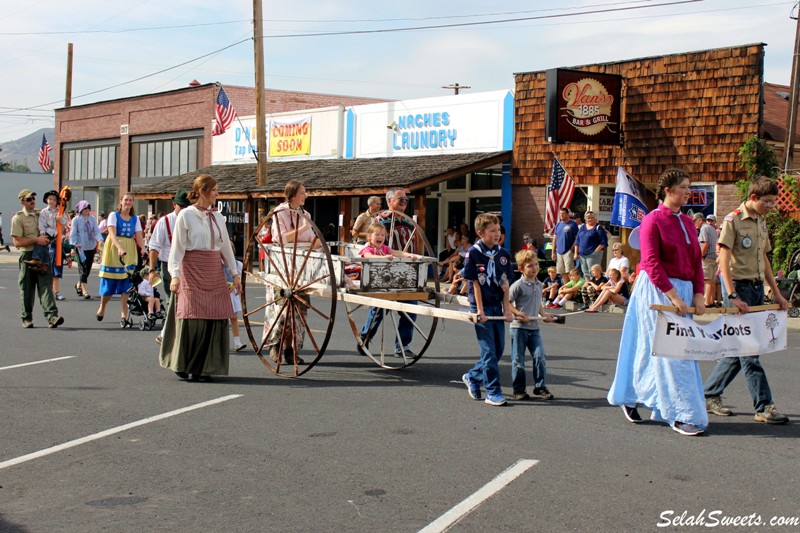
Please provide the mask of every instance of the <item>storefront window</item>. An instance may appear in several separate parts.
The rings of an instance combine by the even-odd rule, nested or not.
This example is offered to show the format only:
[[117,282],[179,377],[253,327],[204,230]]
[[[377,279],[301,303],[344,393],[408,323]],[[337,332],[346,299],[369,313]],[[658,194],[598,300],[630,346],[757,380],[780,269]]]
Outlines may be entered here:
[[445,188],[448,190],[462,190],[466,189],[466,175],[462,175],[464,176],[459,176],[451,179],[445,182]]
[[163,139],[158,136],[143,136],[132,141],[131,146],[131,178],[155,178],[172,176],[194,171],[200,166],[203,142],[202,136],[192,131],[179,134],[180,138]]
[[61,174],[65,182],[107,179],[116,179],[118,175],[117,155],[119,147],[115,145],[96,146],[64,145],[62,149],[62,161]]
[[472,173],[471,186],[471,190],[475,191],[478,190],[496,190],[502,188],[502,170],[484,170]]

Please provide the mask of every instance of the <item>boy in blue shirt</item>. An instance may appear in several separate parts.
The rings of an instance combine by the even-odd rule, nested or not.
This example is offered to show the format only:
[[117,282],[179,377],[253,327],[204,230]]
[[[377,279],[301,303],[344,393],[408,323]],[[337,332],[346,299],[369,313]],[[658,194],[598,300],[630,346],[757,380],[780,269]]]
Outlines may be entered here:
[[507,405],[499,381],[498,361],[504,351],[505,329],[503,322],[496,320],[489,321],[488,317],[503,317],[507,323],[513,320],[508,294],[509,280],[513,280],[513,270],[508,252],[499,246],[501,235],[499,220],[496,216],[485,213],[476,218],[474,226],[480,239],[469,249],[465,260],[464,279],[470,280],[468,297],[472,312],[478,314],[475,329],[480,351],[480,358],[473,368],[461,377],[467,387],[470,397],[475,400],[481,400],[481,383],[487,391],[486,403],[493,406]]

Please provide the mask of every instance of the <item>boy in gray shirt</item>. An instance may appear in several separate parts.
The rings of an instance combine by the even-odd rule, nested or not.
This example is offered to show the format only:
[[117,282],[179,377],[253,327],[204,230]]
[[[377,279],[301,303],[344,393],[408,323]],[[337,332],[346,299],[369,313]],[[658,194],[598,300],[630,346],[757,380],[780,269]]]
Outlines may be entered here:
[[518,269],[523,276],[511,285],[509,292],[509,299],[514,319],[510,327],[511,335],[512,377],[513,399],[518,400],[528,400],[532,398],[526,391],[526,380],[524,366],[526,348],[531,353],[533,360],[533,374],[534,382],[533,397],[549,401],[554,398],[545,385],[546,369],[546,356],[537,320],[540,316],[547,322],[555,321],[555,316],[540,312],[542,300],[542,283],[538,280],[539,264],[535,253],[531,250],[522,250],[515,255]]

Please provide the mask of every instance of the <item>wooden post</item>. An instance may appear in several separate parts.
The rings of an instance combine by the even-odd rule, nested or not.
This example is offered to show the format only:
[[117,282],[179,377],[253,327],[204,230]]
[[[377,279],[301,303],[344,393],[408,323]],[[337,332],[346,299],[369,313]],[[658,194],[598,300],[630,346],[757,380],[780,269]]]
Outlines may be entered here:
[[73,62],[73,43],[68,43],[67,67],[66,80],[65,107],[70,107],[71,105],[72,84]]
[[255,66],[256,116],[257,162],[257,183],[259,188],[266,187],[267,183],[267,159],[266,130],[264,91],[264,60],[263,37],[262,0],[253,0],[254,40],[254,60]]

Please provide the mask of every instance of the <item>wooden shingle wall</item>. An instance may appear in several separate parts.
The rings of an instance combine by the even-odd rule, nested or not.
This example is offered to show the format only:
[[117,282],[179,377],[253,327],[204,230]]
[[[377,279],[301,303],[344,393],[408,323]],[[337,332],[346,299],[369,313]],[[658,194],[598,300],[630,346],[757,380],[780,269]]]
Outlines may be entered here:
[[677,167],[688,171],[694,181],[733,182],[743,177],[737,154],[740,147],[751,136],[759,134],[760,108],[764,44],[735,47],[579,67],[575,69],[623,76],[622,126],[624,146],[606,146],[580,143],[554,144],[546,142],[544,130],[546,72],[516,73],[516,124],[512,185],[547,185],[555,154],[578,184],[614,184],[616,176],[616,166],[621,165],[644,183],[655,183],[666,168]]

